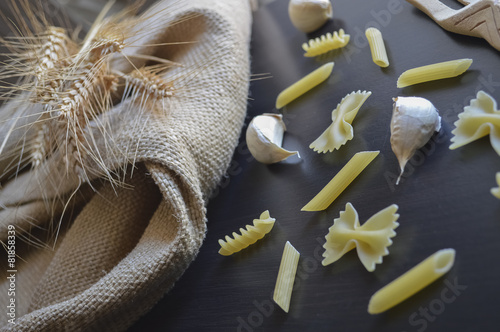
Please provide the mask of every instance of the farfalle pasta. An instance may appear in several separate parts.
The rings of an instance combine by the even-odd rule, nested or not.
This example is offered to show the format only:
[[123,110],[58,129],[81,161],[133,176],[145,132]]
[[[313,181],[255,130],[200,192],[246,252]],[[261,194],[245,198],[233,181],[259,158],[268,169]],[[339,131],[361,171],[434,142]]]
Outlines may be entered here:
[[350,39],[350,35],[345,33],[343,29],[340,29],[337,33],[336,30],[333,34],[329,33],[321,36],[314,39],[310,39],[308,43],[303,43],[302,47],[305,52],[304,57],[313,57],[318,55],[323,54],[331,50],[341,48],[347,45]]
[[452,132],[454,136],[450,139],[452,143],[449,148],[454,149],[463,146],[489,134],[491,145],[499,156],[500,154],[500,112],[497,108],[496,100],[484,91],[478,91],[476,99],[472,99],[469,106],[464,107],[464,111],[458,115],[459,120],[454,123],[456,127]]
[[253,225],[247,225],[246,229],[240,228],[241,236],[235,232],[232,233],[233,237],[227,236],[226,235],[225,240],[219,239],[219,243],[221,247],[218,253],[224,256],[228,256],[245,248],[254,243],[258,240],[262,238],[268,233],[270,232],[273,227],[275,222],[275,218],[271,218],[268,209],[260,215],[259,219],[253,219]]
[[349,140],[353,139],[353,130],[352,123],[360,108],[366,100],[371,95],[371,91],[362,91],[359,90],[346,95],[332,112],[332,123],[315,141],[310,144],[310,148],[319,153],[324,153],[339,149],[343,145]]
[[492,195],[499,199],[500,199],[500,173],[499,171],[496,175],[496,180],[498,187],[496,188],[492,188],[491,191]]
[[326,236],[326,242],[323,247],[325,248],[322,264],[326,266],[336,261],[349,251],[355,248],[362,263],[369,272],[375,271],[375,264],[381,264],[384,256],[389,254],[387,247],[392,244],[391,238],[397,234],[394,230],[400,225],[395,221],[400,217],[397,213],[398,205],[394,204],[378,212],[360,226],[358,214],[351,203],[347,203],[345,211],[341,212],[339,218],[334,219],[334,225],[329,228],[329,232]]

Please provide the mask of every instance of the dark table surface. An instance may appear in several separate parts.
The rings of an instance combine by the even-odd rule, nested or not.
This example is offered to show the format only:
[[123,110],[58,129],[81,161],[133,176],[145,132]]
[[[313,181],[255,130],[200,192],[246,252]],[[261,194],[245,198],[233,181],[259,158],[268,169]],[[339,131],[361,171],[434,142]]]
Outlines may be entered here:
[[[252,117],[265,112],[282,113],[288,129],[284,141],[284,148],[300,151],[302,159],[294,157],[284,162],[268,166],[256,162],[249,153],[242,137],[229,170],[208,206],[208,233],[198,256],[174,287],[131,331],[446,331],[500,331],[500,201],[489,193],[495,185],[495,173],[500,171],[500,157],[494,152],[487,137],[453,151],[448,149],[457,116],[478,90],[484,90],[500,101],[500,54],[483,40],[450,33],[442,29],[423,13],[402,0],[380,1],[353,0],[333,2],[334,19],[314,33],[307,35],[296,30],[288,20],[287,0],[265,1],[254,15],[251,47],[252,73],[270,73],[273,78],[251,82],[248,114],[243,133]],[[325,267],[320,264],[324,236],[348,201],[356,207],[362,223],[376,212],[394,203],[399,205],[399,226],[388,255],[372,274],[366,271],[353,249],[337,262]],[[394,185],[399,166],[390,146],[390,123],[393,97],[413,95],[427,98],[438,108],[443,119],[441,132],[413,159],[399,186]],[[373,293],[436,251],[443,248],[456,248],[456,262],[450,272],[410,299],[383,314],[373,316],[367,313],[368,301]],[[354,121],[354,138],[335,153],[318,154],[307,147],[329,124],[332,110],[345,95],[356,90],[373,91]],[[380,150],[380,155],[324,212],[300,212],[301,208],[328,182],[355,153],[364,150]],[[396,80],[403,71],[413,67],[460,58],[472,58],[475,62],[463,76],[397,89]],[[268,208],[277,221],[273,230],[262,240],[243,251],[228,257],[218,255],[218,239],[250,223]],[[271,300],[284,245],[289,240],[301,254],[295,288],[288,315]],[[274,108],[276,97],[281,90],[329,60],[335,62],[333,73],[327,81],[279,111]],[[342,28],[351,36],[350,47],[315,58],[304,58],[301,44],[309,39]],[[384,70],[374,64],[364,34],[366,26],[378,26],[383,34],[391,65]],[[451,299],[442,297],[451,290],[457,294]],[[447,1],[458,9],[460,4]]]

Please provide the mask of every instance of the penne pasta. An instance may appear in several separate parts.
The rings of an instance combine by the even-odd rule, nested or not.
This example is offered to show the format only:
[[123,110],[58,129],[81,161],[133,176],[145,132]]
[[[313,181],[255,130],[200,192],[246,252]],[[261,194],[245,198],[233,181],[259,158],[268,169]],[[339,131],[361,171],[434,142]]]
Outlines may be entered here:
[[385,46],[380,30],[373,27],[369,27],[371,28],[366,29],[365,34],[367,38],[370,47],[372,58],[374,63],[381,67],[389,67],[389,62]]
[[329,77],[331,73],[334,66],[334,62],[330,62],[323,65],[307,75],[284,90],[278,95],[276,102],[276,107],[277,109],[281,108],[287,104],[324,81]]
[[457,127],[451,132],[453,136],[451,139],[452,144],[448,147],[452,150],[465,145],[489,134],[490,142],[497,154],[500,155],[500,110],[498,110],[496,100],[484,91],[480,90],[477,94],[476,98],[471,100],[470,105],[465,107],[463,112],[458,115],[459,120],[453,124]]
[[279,270],[276,284],[274,292],[273,299],[284,311],[288,313],[295,276],[297,269],[300,253],[287,241],[285,245]]
[[334,224],[329,229],[329,233],[325,236],[326,242],[324,245],[325,251],[323,254],[324,259],[321,264],[325,266],[335,262],[352,249],[356,248],[359,257],[362,263],[369,272],[375,271],[375,264],[382,264],[383,257],[389,254],[387,247],[392,244],[391,238],[396,235],[394,229],[398,227],[397,219],[399,218],[399,214],[397,214],[398,206],[394,204],[380,211],[367,220],[362,226],[360,226],[358,214],[351,203],[347,203],[344,211],[340,212],[339,218],[334,219]]
[[466,59],[461,59],[443,62],[410,69],[402,73],[398,79],[396,87],[401,88],[412,85],[425,82],[458,76],[462,74],[469,68],[473,61],[472,59],[464,58]]
[[492,195],[499,199],[500,199],[500,173],[499,171],[496,175],[496,180],[498,187],[496,188],[492,188],[491,191]]
[[246,229],[240,228],[241,236],[235,232],[232,232],[233,238],[226,236],[225,241],[221,239],[218,241],[221,247],[219,254],[226,256],[230,255],[243,249],[254,243],[258,240],[262,238],[271,231],[273,227],[275,222],[275,218],[271,218],[268,209],[260,215],[259,219],[253,219],[253,225],[247,225]]
[[455,254],[455,249],[443,249],[438,251],[401,276],[390,283],[378,291],[371,297],[368,308],[369,314],[377,314],[385,311],[398,304],[419,291],[449,271],[454,264]]
[[334,177],[318,194],[301,209],[301,211],[320,211],[326,209],[368,165],[379,153],[381,151],[363,151],[355,154],[349,161]]
[[310,148],[319,153],[324,153],[339,149],[343,145],[353,138],[353,130],[352,123],[360,108],[366,100],[371,95],[370,91],[359,91],[353,92],[344,97],[334,110],[332,112],[332,123],[315,141],[310,144]]
[[332,36],[331,32],[314,39],[310,39],[308,43],[303,43],[302,47],[305,52],[304,57],[313,57],[318,55],[323,54],[331,50],[341,48],[347,45],[350,39],[350,35],[346,34],[342,28],[337,32],[335,31]]

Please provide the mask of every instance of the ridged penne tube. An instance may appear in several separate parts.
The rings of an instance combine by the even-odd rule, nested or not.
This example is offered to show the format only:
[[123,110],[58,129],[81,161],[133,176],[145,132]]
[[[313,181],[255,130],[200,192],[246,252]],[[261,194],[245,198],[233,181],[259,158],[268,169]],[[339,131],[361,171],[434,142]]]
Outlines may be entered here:
[[325,236],[326,242],[324,245],[325,251],[323,254],[324,259],[321,264],[325,266],[335,262],[352,249],[356,248],[358,256],[367,270],[371,272],[375,270],[375,265],[382,263],[383,257],[389,254],[387,247],[392,244],[391,238],[397,234],[394,230],[400,225],[395,221],[400,217],[397,213],[398,205],[394,204],[380,211],[372,216],[362,225],[360,225],[358,214],[351,203],[347,203],[344,211],[340,212],[339,218],[334,219],[334,224],[329,229],[329,233]]
[[303,43],[302,47],[305,52],[304,57],[313,57],[318,55],[323,54],[331,50],[341,48],[347,45],[350,39],[350,35],[346,34],[342,28],[338,32],[328,33],[314,39],[310,39],[307,43]]
[[373,61],[376,64],[381,67],[389,67],[389,62],[385,46],[382,36],[381,32],[375,28],[371,27],[365,30],[365,34],[369,43]]
[[241,236],[235,232],[232,232],[233,238],[226,236],[225,241],[219,238],[219,244],[222,246],[218,253],[224,256],[228,256],[245,248],[254,243],[258,240],[262,238],[268,233],[270,232],[273,227],[275,222],[275,218],[271,218],[268,209],[260,215],[259,219],[253,219],[253,225],[247,225],[246,229],[240,228]]
[[274,292],[273,299],[284,311],[288,313],[289,309],[292,291],[298,264],[300,253],[287,241],[285,245],[280,265],[275,288]]
[[458,76],[462,74],[469,68],[473,61],[474,60],[466,58],[464,59],[460,59],[438,63],[410,69],[402,73],[398,79],[396,87],[401,88],[420,83]]
[[277,109],[281,108],[303,94],[316,86],[321,83],[329,77],[331,73],[334,66],[334,62],[330,62],[323,65],[299,80],[281,92],[278,96],[276,102],[276,107]]
[[496,175],[496,180],[498,187],[496,188],[492,188],[491,191],[492,195],[499,199],[500,199],[500,173],[499,171]]
[[345,189],[366,167],[378,155],[380,151],[363,151],[355,154],[349,161],[334,177],[318,194],[301,209],[301,211],[320,211],[326,209]]
[[331,116],[332,120],[332,124],[314,141],[310,144],[310,148],[319,153],[324,153],[336,150],[353,138],[353,130],[352,123],[362,105],[371,94],[371,91],[362,91],[358,90],[345,96],[333,111]]
[[449,271],[453,267],[455,256],[455,249],[443,249],[438,251],[378,291],[371,297],[368,308],[369,314],[377,314],[385,311],[398,304],[416,293]]
[[497,103],[493,97],[481,90],[477,94],[476,98],[471,100],[470,105],[465,107],[463,112],[458,115],[459,120],[454,123],[456,127],[452,132],[451,144],[449,148],[452,150],[465,145],[483,137],[489,134],[490,142],[496,152],[500,157],[500,110],[498,110]]

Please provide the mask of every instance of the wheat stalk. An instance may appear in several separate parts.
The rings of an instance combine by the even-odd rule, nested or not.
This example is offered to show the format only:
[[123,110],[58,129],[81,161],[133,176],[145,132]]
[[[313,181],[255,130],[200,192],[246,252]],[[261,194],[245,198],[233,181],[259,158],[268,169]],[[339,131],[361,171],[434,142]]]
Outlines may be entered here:
[[144,67],[133,71],[129,74],[125,76],[127,83],[126,91],[129,90],[131,95],[135,95],[139,94],[146,95],[157,101],[163,98],[172,97],[174,94],[174,87],[172,81],[168,81],[162,78],[161,74],[165,72],[169,69],[169,66],[160,65],[154,66]]
[[[78,182],[77,188],[71,193],[61,191],[58,196],[46,198],[47,209],[54,213],[56,204],[65,201],[63,214],[70,201],[82,185],[96,178],[103,178],[115,185],[123,185],[124,179],[118,179],[116,172],[123,172],[124,178],[130,163],[134,169],[142,134],[155,110],[159,109],[166,110],[165,101],[176,95],[182,86],[179,82],[193,76],[202,66],[187,73],[167,76],[167,71],[180,65],[152,54],[135,53],[129,56],[123,51],[128,47],[136,47],[135,43],[148,34],[154,34],[166,26],[156,26],[156,18],[167,13],[168,7],[157,11],[151,10],[140,16],[134,16],[140,5],[134,6],[114,15],[106,17],[111,5],[106,5],[83,40],[77,40],[70,30],[53,25],[41,13],[41,1],[34,10],[27,0],[9,0],[17,22],[11,25],[15,35],[7,38],[0,38],[0,43],[8,48],[7,59],[0,70],[0,82],[7,90],[0,97],[7,100],[17,98],[16,102],[26,102],[33,106],[12,115],[16,117],[8,129],[9,133],[0,144],[0,158],[16,156],[1,172],[13,172],[16,176],[30,163],[34,174],[42,173],[55,188],[65,187],[60,183],[77,178]],[[132,122],[138,128],[127,128],[128,131],[137,129],[137,135],[132,139],[118,143],[125,151],[119,151],[115,138],[120,135],[115,125],[107,122],[107,115],[116,103],[122,103],[121,111],[134,113],[137,121]],[[112,69],[115,59],[125,59],[134,70],[129,73],[122,73]],[[10,132],[23,132],[16,144],[8,146]],[[59,164],[67,174],[51,173],[49,165]],[[179,24],[198,15],[186,15],[171,24]],[[146,45],[149,50],[153,47],[183,43],[170,42]],[[124,169],[112,170],[110,166],[116,167],[118,162]],[[57,235],[60,224],[52,229]],[[16,84],[5,82],[17,78]],[[130,61],[132,57],[140,59],[140,62]],[[135,64],[142,63],[140,70]],[[6,124],[0,119],[0,126]]]

